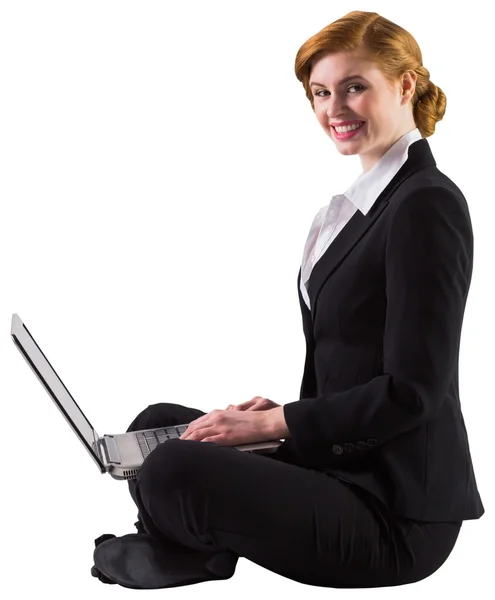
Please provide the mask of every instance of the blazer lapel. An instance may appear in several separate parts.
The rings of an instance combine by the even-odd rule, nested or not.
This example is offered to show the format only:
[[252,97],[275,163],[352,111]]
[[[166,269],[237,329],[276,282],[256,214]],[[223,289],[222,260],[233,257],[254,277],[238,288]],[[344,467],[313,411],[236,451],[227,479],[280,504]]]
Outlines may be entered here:
[[390,198],[403,181],[416,171],[424,167],[436,165],[428,141],[424,138],[408,146],[408,158],[394,177],[379,196],[366,216],[359,209],[330,245],[314,266],[308,282],[308,294],[310,299],[312,320],[314,324],[318,297],[322,286],[342,263],[346,257],[387,206]]

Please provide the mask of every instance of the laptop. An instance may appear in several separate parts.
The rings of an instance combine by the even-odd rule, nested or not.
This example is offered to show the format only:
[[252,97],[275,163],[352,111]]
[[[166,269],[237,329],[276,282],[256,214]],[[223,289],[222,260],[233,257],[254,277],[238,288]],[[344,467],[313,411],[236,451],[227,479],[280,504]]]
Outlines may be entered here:
[[[99,436],[45,356],[25,325],[17,314],[12,314],[11,338],[59,409],[102,473],[108,473],[114,478],[120,480],[135,479],[144,459],[160,444],[168,440],[180,437],[186,430],[189,423],[120,434]],[[267,454],[274,452],[283,440],[272,440],[263,442],[232,446],[237,450],[254,453]]]

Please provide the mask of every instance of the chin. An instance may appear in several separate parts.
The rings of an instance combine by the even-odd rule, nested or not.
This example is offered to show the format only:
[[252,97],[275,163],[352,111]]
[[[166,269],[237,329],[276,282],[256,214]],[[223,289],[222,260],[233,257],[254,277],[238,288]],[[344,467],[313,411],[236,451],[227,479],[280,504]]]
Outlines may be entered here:
[[361,144],[359,143],[357,144],[347,143],[341,140],[337,140],[333,134],[332,131],[326,130],[327,135],[328,135],[334,144],[339,153],[343,155],[355,155],[359,153],[361,148]]
[[355,155],[359,153],[359,150],[356,148],[353,149],[349,147],[343,147],[336,143],[335,145],[340,154],[345,155]]

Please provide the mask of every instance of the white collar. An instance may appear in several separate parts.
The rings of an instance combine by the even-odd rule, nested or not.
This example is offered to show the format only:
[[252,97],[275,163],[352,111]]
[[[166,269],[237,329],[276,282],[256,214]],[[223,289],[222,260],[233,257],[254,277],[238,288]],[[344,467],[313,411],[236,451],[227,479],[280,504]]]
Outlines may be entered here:
[[423,138],[418,128],[415,129],[405,134],[393,145],[389,149],[373,166],[369,171],[362,173],[344,194],[363,214],[367,214],[380,194],[390,182],[406,161],[408,157],[408,149],[411,144]]

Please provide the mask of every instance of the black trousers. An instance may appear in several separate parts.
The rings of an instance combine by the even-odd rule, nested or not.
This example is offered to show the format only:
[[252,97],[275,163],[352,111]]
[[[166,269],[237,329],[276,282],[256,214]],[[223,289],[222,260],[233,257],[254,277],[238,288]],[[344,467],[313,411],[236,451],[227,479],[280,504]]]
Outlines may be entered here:
[[[136,480],[129,482],[130,491],[139,511],[139,519],[148,533],[196,550],[210,553],[217,550],[228,550],[276,573],[299,582],[324,587],[349,588],[391,586],[411,583],[428,577],[444,563],[454,547],[463,522],[435,523],[412,521],[393,515],[373,496],[364,490],[335,478],[329,474],[287,462],[276,456],[251,454],[210,442],[174,439],[163,443],[146,458]],[[187,423],[203,415],[203,411],[176,404],[162,403],[150,406],[137,416],[127,431]]]

